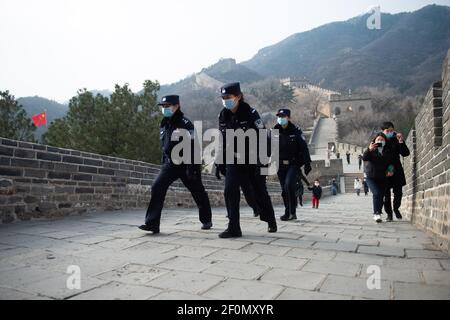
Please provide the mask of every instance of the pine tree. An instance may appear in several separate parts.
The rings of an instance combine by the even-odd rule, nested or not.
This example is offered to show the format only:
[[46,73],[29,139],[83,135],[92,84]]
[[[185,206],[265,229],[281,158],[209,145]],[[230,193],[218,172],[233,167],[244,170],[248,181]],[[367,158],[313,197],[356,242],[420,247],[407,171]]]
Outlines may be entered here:
[[95,96],[85,89],[78,91],[77,95],[69,101],[69,110],[67,116],[52,123],[43,138],[46,143],[57,146],[112,156],[149,162],[160,162],[159,137],[159,123],[162,115],[156,105],[157,95],[160,87],[159,82],[145,81],[143,93],[139,95],[132,92],[127,83],[123,86],[116,85],[114,91],[110,97],[105,97],[99,94]]
[[0,91],[0,137],[24,141],[35,142],[34,133],[36,127],[28,116],[26,112],[20,104],[16,101],[14,96],[10,94],[8,90],[4,91]]

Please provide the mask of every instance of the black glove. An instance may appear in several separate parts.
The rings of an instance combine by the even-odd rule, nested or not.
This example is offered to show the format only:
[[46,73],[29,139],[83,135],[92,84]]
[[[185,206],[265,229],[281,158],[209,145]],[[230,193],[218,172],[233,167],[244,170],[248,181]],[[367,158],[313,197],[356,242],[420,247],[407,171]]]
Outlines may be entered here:
[[306,177],[312,170],[311,165],[312,164],[308,163],[304,165],[304,170]]
[[198,166],[196,165],[188,165],[186,168],[186,174],[188,179],[195,179],[199,175],[200,171]]
[[215,164],[216,167],[223,176],[226,176],[226,165],[224,164]]

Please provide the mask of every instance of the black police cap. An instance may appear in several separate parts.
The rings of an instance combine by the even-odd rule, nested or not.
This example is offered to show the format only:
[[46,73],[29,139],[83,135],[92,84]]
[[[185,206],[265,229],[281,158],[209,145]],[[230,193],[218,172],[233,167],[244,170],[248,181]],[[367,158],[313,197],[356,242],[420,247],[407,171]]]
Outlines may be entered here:
[[235,82],[233,83],[229,83],[221,87],[221,96],[230,95],[232,95],[237,96],[241,94],[240,82]]
[[180,104],[180,100],[178,95],[166,95],[168,96],[163,96],[158,104],[159,105],[176,105]]
[[282,115],[289,117],[290,117],[291,113],[289,109],[283,108],[281,109],[279,109],[276,115],[277,116],[284,116]]

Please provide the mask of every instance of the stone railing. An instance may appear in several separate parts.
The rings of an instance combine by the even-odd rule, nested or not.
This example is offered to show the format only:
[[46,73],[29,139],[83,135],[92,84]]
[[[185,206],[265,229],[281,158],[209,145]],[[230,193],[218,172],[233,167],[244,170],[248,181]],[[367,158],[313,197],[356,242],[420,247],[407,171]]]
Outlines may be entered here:
[[442,80],[433,84],[426,96],[422,108],[416,118],[414,126],[406,141],[411,153],[409,157],[403,159],[403,163],[407,184],[404,188],[404,198],[401,209],[412,222],[429,233],[433,238],[436,245],[449,252],[450,233],[449,222],[450,208],[450,97],[449,93],[450,87],[450,49],[443,65]]

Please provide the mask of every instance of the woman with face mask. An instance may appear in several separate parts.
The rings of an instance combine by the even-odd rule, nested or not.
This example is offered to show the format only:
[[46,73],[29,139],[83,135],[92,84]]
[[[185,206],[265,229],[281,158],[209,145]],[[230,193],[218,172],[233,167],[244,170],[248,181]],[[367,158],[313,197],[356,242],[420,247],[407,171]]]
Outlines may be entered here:
[[382,222],[381,216],[383,205],[384,195],[387,184],[387,178],[392,176],[394,172],[393,160],[390,152],[388,152],[386,145],[387,137],[380,131],[371,142],[368,148],[363,154],[364,166],[364,171],[366,175],[366,181],[373,195],[373,218],[378,223]]
[[219,170],[225,174],[225,182],[224,197],[229,221],[227,229],[218,235],[221,238],[232,238],[241,237],[242,233],[240,223],[240,200],[241,196],[240,189],[247,190],[252,189],[257,206],[261,209],[259,215],[260,220],[268,223],[268,232],[273,233],[277,231],[277,225],[274,211],[272,203],[266,187],[266,176],[262,175],[260,171],[260,165],[257,157],[252,161],[250,153],[258,155],[257,143],[251,144],[249,139],[243,139],[244,143],[238,148],[237,137],[233,137],[235,144],[231,141],[227,141],[227,132],[235,135],[237,131],[241,133],[254,133],[257,140],[260,130],[266,129],[257,111],[244,101],[244,98],[240,88],[240,83],[236,82],[224,85],[220,90],[223,108],[219,115],[219,129],[222,135],[222,149],[218,152],[222,159],[215,159]]
[[280,162],[277,174],[279,179],[282,191],[282,196],[285,207],[285,214],[280,219],[284,221],[291,220],[296,220],[297,194],[296,195],[298,178],[301,171],[301,167],[304,166],[306,176],[311,170],[311,160],[307,144],[302,135],[302,130],[293,124],[290,120],[290,110],[284,108],[277,111],[277,123],[274,128],[278,130],[278,137],[275,136],[279,142],[279,160]]

